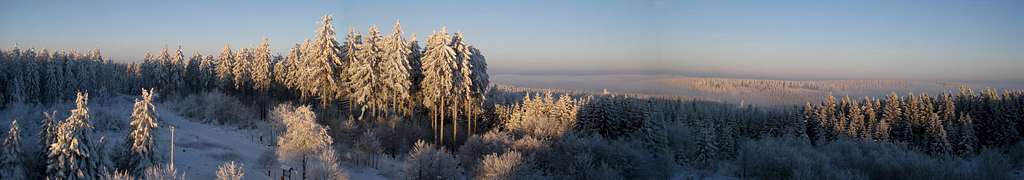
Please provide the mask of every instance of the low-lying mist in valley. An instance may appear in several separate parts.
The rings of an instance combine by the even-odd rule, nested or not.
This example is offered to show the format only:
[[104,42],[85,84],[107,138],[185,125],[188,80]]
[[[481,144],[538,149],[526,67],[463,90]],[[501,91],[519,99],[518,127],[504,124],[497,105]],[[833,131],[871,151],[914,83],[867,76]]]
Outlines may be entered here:
[[957,81],[935,80],[785,80],[699,77],[668,75],[630,74],[553,75],[547,74],[533,75],[529,74],[496,74],[491,76],[493,83],[522,87],[536,88],[567,89],[600,93],[604,91],[662,96],[678,96],[737,104],[750,104],[764,106],[780,106],[801,105],[807,102],[819,102],[827,95],[859,97],[882,97],[892,92],[900,94],[915,93],[939,94],[949,92],[955,92],[962,87],[968,87],[978,89],[990,87],[997,89],[1017,89],[1024,88],[1024,82],[1008,81]]

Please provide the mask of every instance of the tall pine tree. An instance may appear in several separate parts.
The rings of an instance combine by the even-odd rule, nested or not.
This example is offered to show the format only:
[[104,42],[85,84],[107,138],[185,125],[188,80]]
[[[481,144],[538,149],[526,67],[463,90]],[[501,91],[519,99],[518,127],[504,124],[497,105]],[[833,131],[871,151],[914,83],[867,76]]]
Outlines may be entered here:
[[80,92],[76,98],[76,108],[71,110],[70,116],[58,125],[57,131],[54,141],[50,146],[50,151],[48,161],[47,173],[49,179],[96,179],[100,176],[99,158],[92,141],[91,132],[93,127],[91,123],[91,117],[87,105],[88,95]]
[[458,66],[454,49],[450,45],[452,39],[445,27],[440,31],[435,31],[428,39],[427,46],[422,58],[424,78],[421,85],[421,101],[431,114],[431,119],[436,122],[435,133],[438,144],[443,144],[444,119],[448,117],[454,119],[458,114],[452,112],[456,105],[460,99],[458,96],[451,96],[459,91],[456,74]]
[[153,134],[158,125],[158,121],[155,107],[152,103],[152,90],[144,90],[142,92],[141,99],[136,99],[131,116],[130,128],[129,133],[125,142],[128,146],[127,149],[125,167],[131,173],[138,175],[146,168],[152,165],[156,164],[155,147]]
[[12,179],[16,180],[21,179],[25,179],[25,171],[22,160],[20,159],[22,150],[21,141],[21,134],[16,120],[12,120],[10,127],[3,142],[3,146],[0,150],[0,179]]

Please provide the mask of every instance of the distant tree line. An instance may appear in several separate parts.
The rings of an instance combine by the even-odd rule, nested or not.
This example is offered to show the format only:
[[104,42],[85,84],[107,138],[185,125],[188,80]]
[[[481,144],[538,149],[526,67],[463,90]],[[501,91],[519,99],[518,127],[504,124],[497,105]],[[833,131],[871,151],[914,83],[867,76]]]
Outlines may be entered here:
[[1019,141],[1024,132],[1024,91],[1005,91],[999,94],[995,89],[987,88],[977,94],[971,88],[961,88],[958,94],[944,93],[936,98],[926,94],[899,96],[893,92],[882,99],[866,97],[860,100],[844,97],[837,102],[835,97],[829,96],[819,104],[807,103],[804,108],[804,117],[809,139],[816,144],[826,143],[840,138],[901,143],[935,154],[950,154],[963,155],[976,153],[983,148],[991,148],[1008,146]]

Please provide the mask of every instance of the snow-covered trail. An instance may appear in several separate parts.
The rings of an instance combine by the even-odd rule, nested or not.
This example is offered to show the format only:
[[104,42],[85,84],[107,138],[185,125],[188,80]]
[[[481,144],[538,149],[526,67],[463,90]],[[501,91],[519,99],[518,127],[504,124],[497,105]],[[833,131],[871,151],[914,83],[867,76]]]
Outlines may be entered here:
[[245,179],[277,179],[268,177],[266,173],[271,168],[275,178],[281,173],[276,163],[276,158],[273,148],[264,144],[271,144],[266,138],[262,145],[257,137],[251,136],[256,133],[251,130],[243,130],[222,126],[207,124],[189,120],[176,114],[168,108],[162,108],[160,104],[156,104],[161,122],[156,141],[160,149],[161,155],[170,161],[169,147],[171,135],[170,130],[171,125],[175,127],[174,142],[174,160],[176,168],[185,174],[187,179],[214,179],[218,166],[223,163],[235,161],[244,165]]

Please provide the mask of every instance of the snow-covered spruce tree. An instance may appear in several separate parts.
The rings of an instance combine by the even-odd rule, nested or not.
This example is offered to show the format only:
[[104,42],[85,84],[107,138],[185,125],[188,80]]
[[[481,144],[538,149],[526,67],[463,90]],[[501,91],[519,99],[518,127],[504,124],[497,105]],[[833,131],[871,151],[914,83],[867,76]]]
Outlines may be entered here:
[[[56,116],[56,111],[47,113],[43,111],[43,118],[40,123],[40,128],[38,138],[38,142],[40,146],[37,156],[40,160],[48,160],[50,151],[51,151],[50,146],[54,141],[56,134],[57,127]],[[44,169],[47,163],[42,162],[40,167]]]
[[244,171],[242,167],[244,165],[234,162],[236,161],[232,161],[225,163],[221,164],[216,172],[216,180],[241,180],[244,175]]
[[718,132],[713,133],[716,134],[715,139],[717,147],[716,157],[724,159],[730,159],[734,158],[737,152],[737,148],[739,132],[739,121],[735,118],[725,118],[716,124]]
[[[413,99],[417,98],[416,95],[419,91],[421,87],[420,84],[423,78],[421,58],[423,53],[418,41],[417,40],[415,34],[411,35],[411,36],[407,46],[411,53],[410,53],[408,58],[409,72],[411,83],[411,94]],[[413,108],[419,104],[412,104]]]
[[891,136],[891,133],[896,122],[901,121],[902,114],[901,107],[902,107],[900,97],[893,92],[887,95],[883,103],[882,112],[882,116],[879,120],[876,130],[874,138],[879,141],[887,141],[894,142]]
[[1008,105],[1000,94],[993,88],[985,88],[981,93],[980,101],[983,111],[979,113],[972,114],[972,117],[976,119],[979,131],[979,138],[981,144],[985,146],[998,147],[1009,145],[1019,139],[1018,133],[1016,129],[1016,121],[1009,117]]
[[821,120],[821,124],[824,130],[824,142],[830,142],[835,140],[837,134],[834,128],[837,123],[838,119],[836,115],[837,110],[836,109],[837,105],[835,96],[829,95],[824,102],[820,105],[818,115],[818,119]]
[[865,116],[863,111],[862,106],[854,102],[851,106],[847,111],[847,118],[850,122],[849,123],[846,131],[848,136],[852,139],[860,139],[863,132],[866,128]]
[[205,90],[211,90],[217,87],[218,80],[216,70],[219,63],[213,55],[208,55],[204,57],[204,58],[200,66],[203,78],[202,88]]
[[715,131],[709,121],[705,119],[701,123],[700,128],[697,132],[696,150],[694,155],[691,157],[694,157],[692,163],[694,163],[701,167],[710,167],[717,158],[718,148],[715,142],[716,136]]
[[445,28],[438,32],[434,32],[428,39],[427,46],[422,58],[424,79],[421,84],[421,100],[424,107],[428,109],[435,126],[435,136],[438,143],[443,143],[444,131],[444,121],[447,116],[454,120],[458,113],[454,112],[460,108],[457,105],[462,96],[457,96],[461,89],[458,87],[459,83],[456,78],[461,77],[457,74],[458,66],[456,59],[454,49],[449,45],[452,39]]
[[202,72],[204,57],[198,52],[194,52],[190,58],[186,60],[183,78],[182,77],[184,87],[182,91],[189,93],[194,93],[198,92],[202,89],[204,89],[205,74]]
[[927,116],[923,111],[923,106],[920,98],[912,93],[908,93],[903,104],[903,116],[901,121],[897,121],[892,132],[893,138],[901,142],[905,142],[913,146],[922,147],[921,145],[926,144],[926,142],[922,142],[923,138],[919,138],[927,134],[922,133],[918,134],[914,134],[914,129],[919,130],[923,129],[921,125],[927,125]]
[[253,61],[252,49],[248,48],[241,48],[235,55],[235,64],[232,68],[232,73],[234,85],[235,90],[244,91],[250,88],[252,83],[251,69]]
[[296,73],[301,72],[297,65],[300,54],[300,49],[299,45],[295,45],[298,47],[291,48],[288,54],[284,60],[276,62],[274,66],[274,81],[279,84],[290,90],[296,90],[296,84],[299,78],[298,74]]
[[125,142],[127,146],[125,156],[126,160],[124,168],[134,175],[140,175],[145,168],[150,166],[156,164],[155,147],[153,134],[158,125],[158,119],[155,107],[152,103],[152,95],[153,91],[144,89],[142,92],[142,99],[136,99],[131,115],[130,130]]
[[970,115],[965,114],[961,114],[956,122],[959,128],[958,131],[959,136],[953,137],[957,139],[956,143],[953,146],[954,152],[958,155],[964,156],[969,155],[975,153],[978,144],[978,140],[975,133],[973,120]]
[[175,53],[172,57],[169,66],[167,66],[168,70],[167,76],[169,80],[169,83],[164,85],[171,88],[164,88],[169,91],[177,93],[181,91],[186,88],[184,85],[185,81],[184,79],[185,75],[184,68],[186,68],[187,64],[188,63],[181,46],[179,46]]
[[413,96],[412,78],[410,74],[410,68],[409,62],[413,53],[403,35],[400,23],[396,21],[393,28],[391,35],[385,38],[383,45],[384,55],[379,65],[381,76],[380,83],[381,87],[380,90],[386,95],[384,104],[389,109],[406,116],[412,115],[413,111],[412,107],[413,103],[412,94]]
[[99,162],[98,156],[91,142],[90,132],[92,131],[91,118],[87,105],[88,95],[84,93],[78,92],[76,99],[76,108],[71,110],[70,116],[58,125],[54,141],[50,146],[50,151],[48,161],[47,173],[49,179],[95,179],[100,175]]
[[270,41],[268,38],[264,38],[261,43],[259,47],[255,49],[253,61],[250,63],[251,67],[251,72],[253,89],[260,93],[265,92],[269,90],[272,79],[271,69],[272,61],[270,46]]
[[875,125],[878,124],[878,114],[880,103],[878,99],[866,97],[862,102],[863,106],[862,110],[864,115],[863,120],[864,118],[864,124],[861,125],[863,128],[860,133],[860,138],[866,140],[873,140],[875,132]]
[[[32,81],[45,80],[51,80],[64,83],[64,79],[47,79],[43,73],[33,72],[37,70],[41,72],[51,67],[55,67],[56,73],[63,75],[64,61],[59,61],[51,60],[52,56],[56,56],[46,49],[39,50],[33,49],[23,50],[18,54],[20,55],[13,60],[14,65],[20,68],[13,68],[11,72],[12,80],[12,85],[10,93],[14,102],[32,102],[36,100],[31,96],[52,93],[57,96],[53,98],[41,97],[43,101],[51,101],[60,100],[56,97],[61,97],[62,90],[39,89],[39,85],[51,85]],[[64,87],[63,84],[52,84],[58,87]],[[43,91],[38,93],[35,91]]]
[[928,116],[928,121],[929,125],[927,128],[926,133],[928,133],[928,145],[927,149],[929,153],[936,154],[946,154],[951,152],[951,147],[950,142],[948,139],[947,132],[945,129],[942,121],[937,113],[930,113]]
[[[57,89],[60,88],[64,88],[64,77],[63,70],[64,72],[63,62],[55,61],[51,61],[46,67],[46,78],[44,84],[47,87],[52,87],[47,89],[45,93],[45,97],[47,101],[55,102],[63,99],[64,95],[63,93],[63,89]],[[145,75],[152,75],[152,73],[148,73]],[[151,55],[148,59],[152,59]],[[147,65],[154,65],[151,63]],[[48,53],[46,56],[49,57]]]
[[804,123],[806,127],[806,133],[808,137],[810,143],[817,145],[824,140],[823,133],[824,130],[821,124],[821,120],[818,119],[816,106],[812,106],[808,101],[803,108]]
[[235,54],[230,47],[230,45],[225,45],[220,54],[219,57],[218,63],[215,69],[216,76],[220,85],[225,91],[229,89],[234,86],[233,79],[234,81],[233,71],[235,64]]
[[3,146],[0,150],[0,179],[10,179],[14,180],[25,179],[25,173],[21,156],[22,149],[21,142],[21,134],[16,120],[12,120],[10,127],[3,142]]
[[483,113],[483,104],[485,100],[484,94],[489,84],[486,65],[484,58],[480,51],[467,43],[460,32],[455,35],[452,42],[453,48],[457,53],[456,57],[459,64],[459,72],[461,76],[460,81],[462,96],[462,112],[469,120],[467,128],[471,130],[475,127],[474,124],[477,116]]
[[40,72],[41,65],[35,60],[29,58],[25,58],[23,69],[21,72],[24,74],[20,74],[21,78],[20,78],[23,90],[20,91],[24,97],[19,99],[21,99],[26,102],[33,103],[38,102],[42,102],[41,96],[43,91],[40,81],[44,78]]
[[[323,159],[323,157],[334,157],[327,155],[322,155],[322,153],[334,153],[330,146],[333,142],[332,138],[328,135],[326,127],[321,126],[315,122],[316,116],[309,106],[303,106],[296,108],[289,105],[280,105],[274,109],[271,117],[277,121],[281,121],[286,127],[285,133],[281,135],[277,142],[279,147],[277,153],[279,161],[284,164],[300,164],[297,166],[302,167],[303,177],[308,177],[309,161],[316,157],[320,161],[335,161],[328,159]],[[337,164],[323,168],[333,169]],[[335,172],[340,170],[331,170]]]
[[[362,119],[367,110],[376,111],[379,109],[380,105],[379,97],[386,95],[378,91],[379,86],[378,82],[380,74],[377,67],[383,53],[383,39],[379,31],[376,26],[371,26],[364,42],[358,44],[355,51],[350,51],[346,50],[347,55],[354,58],[348,59],[348,63],[343,69],[343,77],[348,88],[347,98],[352,105],[359,108],[359,119]],[[357,36],[359,35],[351,35],[349,37]],[[358,39],[354,42],[358,43]]]
[[338,43],[335,38],[335,32],[332,23],[332,17],[326,15],[322,17],[321,25],[317,30],[313,41],[310,42],[307,49],[302,56],[303,76],[302,85],[299,86],[304,95],[313,95],[320,99],[321,105],[326,105],[337,99],[343,90],[342,81],[339,77],[340,68],[343,63],[339,49]]
[[152,86],[158,86],[165,89],[174,89],[174,83],[171,78],[170,74],[173,74],[172,70],[173,66],[171,62],[171,54],[166,46],[161,49],[160,54],[157,54],[156,61],[156,66],[154,74],[156,79],[159,80]]
[[140,74],[143,77],[139,78],[144,82],[141,84],[141,88],[149,88],[155,86],[153,85],[159,83],[159,79],[157,75],[158,71],[158,61],[152,53],[146,52],[144,56],[143,61],[139,66]]

